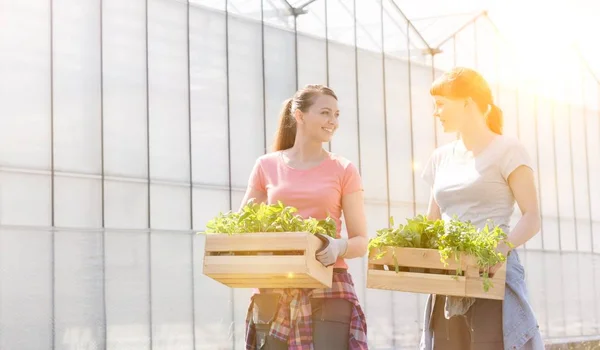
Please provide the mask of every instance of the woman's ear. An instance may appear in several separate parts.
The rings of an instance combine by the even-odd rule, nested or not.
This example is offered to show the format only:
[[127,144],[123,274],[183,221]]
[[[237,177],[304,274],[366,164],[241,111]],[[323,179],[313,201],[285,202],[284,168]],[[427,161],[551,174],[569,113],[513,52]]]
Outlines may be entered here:
[[300,109],[296,109],[294,113],[294,117],[296,121],[297,124],[303,124],[304,122],[304,114]]

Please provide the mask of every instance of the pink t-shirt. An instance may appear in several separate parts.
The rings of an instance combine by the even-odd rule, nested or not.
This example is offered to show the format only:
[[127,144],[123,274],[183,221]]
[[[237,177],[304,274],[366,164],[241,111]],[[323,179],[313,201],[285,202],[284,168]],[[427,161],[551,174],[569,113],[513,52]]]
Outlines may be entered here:
[[[249,186],[267,194],[267,204],[273,204],[280,200],[285,206],[292,206],[298,209],[298,214],[304,218],[312,217],[319,220],[327,218],[328,214],[336,223],[338,239],[341,235],[342,196],[358,191],[363,190],[361,178],[357,169],[349,160],[329,152],[327,158],[318,165],[309,169],[295,169],[286,164],[280,151],[261,156],[256,162],[249,180]],[[340,257],[335,264],[335,268],[347,268],[347,264]]]

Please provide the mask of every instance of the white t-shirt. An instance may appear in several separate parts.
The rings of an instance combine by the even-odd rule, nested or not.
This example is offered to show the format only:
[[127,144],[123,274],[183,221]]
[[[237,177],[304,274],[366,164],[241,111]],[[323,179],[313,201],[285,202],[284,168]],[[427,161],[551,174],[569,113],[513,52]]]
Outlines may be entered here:
[[489,145],[476,156],[466,149],[461,140],[454,141],[435,150],[429,160],[422,174],[422,178],[432,187],[434,197],[439,207],[443,220],[450,220],[455,216],[462,221],[469,221],[478,228],[483,228],[490,219],[493,225],[500,225],[508,234],[510,227],[510,220],[514,210],[515,199],[508,183],[508,177],[516,169],[522,165],[532,168],[530,158],[525,148],[517,139],[499,135],[491,141]]

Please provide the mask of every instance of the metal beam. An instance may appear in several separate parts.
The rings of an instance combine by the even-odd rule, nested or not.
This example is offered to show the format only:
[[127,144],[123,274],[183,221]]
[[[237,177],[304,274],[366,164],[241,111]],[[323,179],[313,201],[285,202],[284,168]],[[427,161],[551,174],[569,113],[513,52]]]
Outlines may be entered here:
[[307,0],[307,1],[300,5],[301,6],[296,7],[297,10],[299,10],[303,9],[311,4],[316,1],[318,0]]
[[407,37],[410,37],[410,28],[412,28],[418,37],[421,41],[427,48],[427,49],[431,50],[432,48],[429,44],[413,24],[408,18],[405,14],[395,2],[395,0],[389,0],[389,1],[400,15],[404,18],[407,23]]
[[487,11],[482,11],[464,24],[454,32],[445,39],[440,42],[436,46],[438,49],[446,43],[454,38],[457,34],[461,32],[468,27],[476,22],[479,18],[483,17],[487,17]]

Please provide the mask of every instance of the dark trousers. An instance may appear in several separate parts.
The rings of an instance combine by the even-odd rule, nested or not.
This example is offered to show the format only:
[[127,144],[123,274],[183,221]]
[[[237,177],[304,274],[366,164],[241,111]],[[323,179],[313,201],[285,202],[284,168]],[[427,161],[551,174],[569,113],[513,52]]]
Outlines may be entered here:
[[[343,299],[311,299],[313,330],[313,344],[315,350],[348,350],[349,340],[350,325],[353,305],[350,301]],[[257,349],[271,350],[288,350],[287,342],[283,342],[268,335],[272,321],[277,311],[279,296],[274,294],[259,294],[254,296],[253,313],[252,321],[256,329],[256,345]]]
[[479,299],[471,306],[465,315],[455,316],[449,319],[445,319],[444,312],[445,296],[437,295],[435,303],[432,318],[432,325],[434,336],[434,350],[503,350],[503,333],[502,300]]

